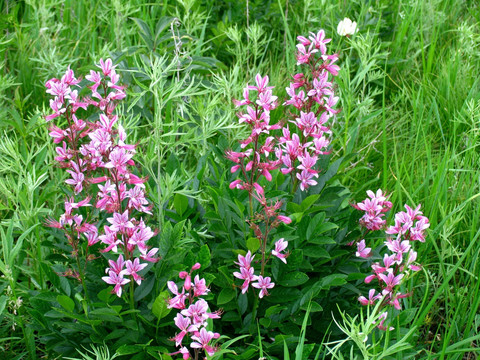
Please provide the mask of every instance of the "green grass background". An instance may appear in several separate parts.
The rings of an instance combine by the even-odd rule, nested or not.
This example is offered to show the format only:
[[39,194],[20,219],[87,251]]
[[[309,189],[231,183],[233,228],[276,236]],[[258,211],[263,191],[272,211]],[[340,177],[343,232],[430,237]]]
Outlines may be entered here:
[[[427,241],[418,248],[424,271],[410,283],[416,294],[410,300],[410,307],[418,310],[412,318],[413,337],[418,349],[417,358],[451,359],[474,359],[480,344],[479,218],[480,52],[480,10],[478,1],[433,0],[351,1],[304,0],[252,1],[165,0],[161,2],[45,0],[14,1],[6,0],[0,4],[0,137],[0,197],[2,280],[0,310],[11,315],[3,318],[0,345],[5,352],[34,356],[35,337],[28,327],[28,314],[19,308],[20,316],[14,316],[9,299],[20,296],[28,303],[29,290],[46,287],[41,265],[50,253],[41,245],[43,218],[62,205],[63,196],[53,179],[62,179],[62,171],[52,166],[54,150],[42,117],[48,110],[44,84],[47,79],[60,76],[68,66],[85,71],[102,57],[113,56],[143,81],[144,88],[134,82],[128,91],[138,105],[147,96],[156,106],[148,112],[130,112],[125,124],[139,141],[145,132],[157,134],[151,142],[143,142],[142,163],[159,186],[153,193],[155,205],[164,205],[176,193],[201,197],[197,190],[186,187],[196,163],[185,163],[181,175],[172,179],[155,167],[166,163],[172,148],[185,157],[191,152],[205,154],[221,133],[231,140],[238,134],[231,98],[240,96],[242,87],[258,72],[269,75],[280,97],[295,67],[294,51],[296,36],[323,28],[332,40],[329,49],[340,52],[341,72],[337,79],[342,111],[334,127],[334,155],[355,154],[350,164],[341,169],[339,178],[354,194],[356,200],[363,199],[366,190],[381,187],[391,192],[394,204],[422,204],[422,211],[432,221]],[[358,22],[359,32],[349,40],[336,35],[336,25],[345,16]],[[174,30],[183,41],[181,53],[175,53],[170,26],[162,29],[161,19],[169,16],[179,18]],[[19,247],[28,257],[23,264],[17,264],[15,247],[21,234],[25,234]],[[168,84],[162,74],[165,68],[179,76],[179,86]],[[183,64],[192,57],[204,65],[185,73]],[[15,320],[19,324],[11,337],[8,332]],[[10,270],[14,265],[22,269],[21,277]],[[401,351],[394,356],[403,359]],[[158,212],[159,223],[164,216]]]

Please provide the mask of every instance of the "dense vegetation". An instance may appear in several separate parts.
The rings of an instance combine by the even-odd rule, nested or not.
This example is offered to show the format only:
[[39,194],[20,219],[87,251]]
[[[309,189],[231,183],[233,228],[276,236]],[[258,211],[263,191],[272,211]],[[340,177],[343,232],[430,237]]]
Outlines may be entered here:
[[[181,358],[173,338],[178,333],[171,281],[180,287],[192,274],[204,278],[210,291],[200,291],[213,312],[222,308],[221,318],[205,320],[205,328],[220,334],[215,359],[315,359],[319,358],[476,359],[480,342],[479,184],[480,58],[480,7],[476,1],[441,0],[345,1],[296,0],[260,1],[166,0],[161,3],[119,0],[108,2],[60,0],[2,1],[1,7],[0,72],[0,351],[7,359],[68,358]],[[111,57],[126,99],[119,98],[114,112],[127,137],[126,144],[135,144],[134,164],[119,173],[145,178],[145,193],[152,210],[136,207],[153,233],[148,245],[157,250],[156,257],[142,272],[141,286],[131,281],[120,298],[102,277],[115,256],[101,243],[72,242],[58,226],[48,227],[65,213],[65,198],[81,194],[66,182],[72,175],[58,162],[51,124],[66,128],[70,119],[59,116],[47,123],[44,117],[52,114],[46,84],[52,78],[60,79],[70,67],[80,79],[81,96],[88,95],[88,74],[102,61]],[[242,152],[239,142],[252,134],[245,122],[239,123],[236,113],[245,111],[245,104],[236,108],[233,99],[243,100],[245,85],[259,87],[256,75],[267,76],[280,106],[270,111],[267,104],[256,108],[269,113],[271,125],[278,123],[291,129],[301,112],[283,105],[293,75],[307,68],[298,65],[298,37],[323,30],[329,39],[327,54],[338,54],[338,76],[333,69],[328,77],[338,101],[327,122],[330,144],[318,157],[316,184],[302,192],[299,178],[277,170],[259,175],[260,190],[252,184],[239,190],[228,151]],[[364,281],[372,262],[383,259],[385,233],[361,231],[357,222],[363,214],[350,205],[365,200],[367,190],[386,190],[393,209],[385,214],[386,225],[393,225],[395,213],[419,205],[429,221],[425,242],[414,242],[421,270],[407,273],[399,291],[410,296],[401,299],[401,310],[389,306],[387,331],[378,328],[384,300],[366,308],[357,301],[371,289]],[[255,275],[269,276],[276,285],[260,300],[254,287],[242,294],[242,280],[234,276],[248,251],[255,253]],[[115,222],[99,207],[79,206],[78,212],[102,228]],[[358,23],[358,32],[348,37],[337,34],[337,24],[347,16]],[[98,105],[77,111],[88,123],[94,124],[104,110]],[[371,260],[356,256],[357,247],[347,245],[364,238],[372,252]],[[97,200],[98,184],[89,184],[84,191]],[[289,244],[285,251],[279,243],[275,257],[270,252],[281,237]],[[271,209],[276,217],[274,227],[265,213]],[[281,131],[272,128],[272,136],[280,142]],[[120,131],[114,130],[111,137],[122,141]],[[104,176],[118,176],[103,169]],[[148,257],[143,248],[136,252]]]

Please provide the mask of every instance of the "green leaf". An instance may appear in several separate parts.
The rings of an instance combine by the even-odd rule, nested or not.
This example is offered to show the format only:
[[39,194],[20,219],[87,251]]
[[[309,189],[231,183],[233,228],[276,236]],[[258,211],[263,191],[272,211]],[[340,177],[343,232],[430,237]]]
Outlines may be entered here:
[[303,250],[301,249],[294,249],[290,254],[287,259],[287,266],[290,268],[295,268],[301,265],[304,259],[303,254]]
[[0,314],[1,316],[4,310],[7,302],[7,297],[4,295],[3,294],[0,298]]
[[310,239],[309,238],[309,243],[311,243],[319,245],[325,245],[336,244],[335,240],[330,237],[322,236],[318,237],[314,237]]
[[265,313],[265,316],[269,318],[276,314],[277,314],[286,309],[286,307],[285,306],[281,306],[277,304],[277,305],[272,306],[267,309]]
[[302,210],[304,211],[306,210],[316,202],[320,196],[321,195],[315,194],[317,195],[311,195],[304,199],[301,204]]
[[310,307],[310,312],[318,312],[323,311],[323,307],[321,305],[314,301],[312,301],[309,303],[304,303],[301,307],[302,310],[307,310],[309,305],[310,303],[311,308]]
[[110,322],[121,323],[122,321],[118,314],[114,309],[108,308],[101,308],[93,310],[88,315],[92,317],[92,318]]
[[320,246],[308,246],[304,248],[304,252],[305,256],[315,258],[330,258],[330,254],[327,251],[327,250]]
[[316,233],[316,229],[318,225],[324,222],[326,216],[324,212],[321,212],[313,217],[310,221],[306,232],[306,239],[309,240],[311,239],[312,235]]
[[162,16],[158,21],[156,25],[155,34],[155,41],[156,43],[158,39],[160,34],[170,25],[174,18],[169,16]]
[[75,308],[75,304],[73,300],[69,297],[65,295],[58,295],[56,299],[59,304],[66,310],[71,313],[74,309]]
[[106,288],[97,293],[97,296],[99,300],[105,303],[109,303],[109,301],[112,297],[113,295],[111,292],[111,287],[107,288]]
[[140,31],[140,34],[143,39],[148,47],[149,47],[152,51],[154,42],[153,41],[153,36],[152,32],[150,28],[142,19],[131,17],[131,19],[135,22],[138,27]]
[[37,349],[35,345],[35,337],[33,329],[29,326],[25,326],[24,328],[25,334],[25,338],[27,346],[27,349],[31,360],[36,360],[37,358]]
[[235,322],[241,321],[241,319],[237,311],[229,311],[222,315],[222,321]]
[[197,261],[202,265],[202,269],[203,269],[207,268],[210,264],[211,258],[211,254],[209,249],[207,245],[205,243],[200,249],[197,256]]
[[[173,173],[177,171],[181,168],[180,165],[180,163],[176,155],[172,152],[168,158],[167,161],[165,169],[169,175],[173,175]],[[178,176],[178,171],[177,173]]]
[[325,289],[326,288],[328,288],[332,286],[339,286],[345,284],[346,282],[347,275],[343,274],[334,274],[324,277],[321,281],[321,287]]
[[153,304],[152,308],[152,312],[157,318],[159,320],[163,318],[169,314],[171,310],[167,306],[167,301],[169,297],[169,295],[167,291],[163,291],[158,295]]
[[238,298],[238,307],[241,314],[243,315],[247,309],[248,305],[248,298],[246,293],[244,294],[240,294]]
[[292,287],[296,286],[301,285],[308,281],[309,277],[304,273],[300,272],[292,272],[285,274],[279,282],[280,284],[286,287]]
[[218,268],[217,269],[217,275],[213,281],[215,285],[219,286],[223,288],[231,286],[233,282],[233,279],[230,271],[226,266],[222,266]]
[[338,227],[336,224],[328,222],[326,222],[321,224],[315,229],[315,233],[318,235],[328,231],[331,230],[338,228]]
[[182,216],[187,209],[188,207],[188,199],[185,195],[176,193],[174,197],[174,207],[177,213],[181,216]]
[[103,340],[106,340],[117,339],[125,335],[127,331],[126,329],[115,329],[106,336]]
[[247,249],[251,251],[252,255],[253,254],[260,248],[260,242],[258,238],[256,238],[252,237],[248,239],[246,243]]
[[229,302],[235,298],[236,294],[236,293],[235,289],[229,288],[225,288],[223,289],[222,289],[218,296],[217,301],[217,305],[220,305],[225,304]]
[[266,328],[268,328],[269,327],[271,323],[271,319],[269,318],[261,318],[259,321],[260,325],[261,325]]
[[[155,277],[152,276],[147,278],[147,280],[143,281],[140,286],[137,287],[134,292],[134,297],[135,301],[141,300],[142,299],[148,295],[152,290],[155,283]],[[131,281],[130,286],[133,286],[133,283]]]
[[264,299],[269,302],[272,303],[285,303],[298,299],[301,295],[301,291],[295,288],[286,288],[276,287],[270,290],[270,296],[265,297]]
[[116,350],[116,354],[119,355],[129,355],[136,354],[144,349],[139,345],[126,345],[126,344],[121,346]]

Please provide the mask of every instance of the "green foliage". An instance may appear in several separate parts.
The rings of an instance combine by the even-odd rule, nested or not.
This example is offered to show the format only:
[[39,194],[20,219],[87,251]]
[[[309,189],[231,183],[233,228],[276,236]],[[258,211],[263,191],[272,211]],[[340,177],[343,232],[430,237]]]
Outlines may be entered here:
[[[461,359],[477,357],[479,345],[480,303],[478,220],[480,214],[478,181],[480,101],[478,74],[480,70],[479,8],[470,2],[446,0],[376,2],[372,1],[254,0],[245,1],[173,0],[161,3],[117,0],[107,3],[92,1],[2,1],[0,19],[0,139],[0,351],[7,358],[57,358],[59,354],[84,358],[168,358],[174,347],[167,339],[174,335],[173,312],[166,308],[166,282],[199,260],[211,291],[208,301],[224,311],[222,320],[215,322],[215,330],[235,338],[220,338],[221,350],[214,359],[287,358],[409,358]],[[127,86],[129,104],[122,109],[121,123],[138,147],[138,174],[150,176],[146,186],[154,206],[155,227],[162,260],[148,271],[153,276],[134,291],[135,310],[116,298],[101,279],[108,259],[101,255],[87,267],[88,288],[86,295],[75,280],[58,275],[71,265],[70,248],[60,233],[41,226],[48,216],[58,217],[62,209],[64,170],[53,167],[55,150],[42,117],[48,107],[43,85],[47,79],[60,76],[67,67],[85,69],[107,55],[113,58]],[[307,196],[287,194],[284,177],[275,177],[269,190],[284,201],[284,211],[294,222],[276,229],[269,247],[281,236],[291,243],[287,266],[273,258],[267,268],[277,285],[256,309],[253,293],[241,294],[232,273],[237,254],[259,249],[260,244],[244,221],[248,214],[247,196],[227,188],[231,179],[223,150],[235,146],[242,131],[234,120],[232,99],[240,96],[242,87],[258,73],[269,74],[281,101],[294,67],[295,36],[323,28],[340,54],[338,88],[342,111],[336,118],[332,156],[325,160],[317,185]],[[348,202],[364,197],[365,190],[382,187],[390,192],[394,203],[420,204],[432,223],[426,243],[418,249],[424,271],[404,285],[414,294],[404,302],[405,309],[396,318],[395,330],[383,335],[373,328],[374,313],[360,314],[356,298],[367,289],[362,283],[366,269],[350,258],[352,249],[344,245],[358,236]],[[336,24],[346,16],[357,21],[360,31],[349,39],[336,35]]]

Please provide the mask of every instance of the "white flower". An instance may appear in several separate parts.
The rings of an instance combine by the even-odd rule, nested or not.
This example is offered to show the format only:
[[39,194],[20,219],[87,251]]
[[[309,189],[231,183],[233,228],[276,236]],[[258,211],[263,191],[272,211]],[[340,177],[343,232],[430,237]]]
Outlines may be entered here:
[[345,36],[352,35],[358,31],[356,22],[352,22],[349,18],[344,18],[344,20],[340,21],[337,27],[337,33],[341,36]]

